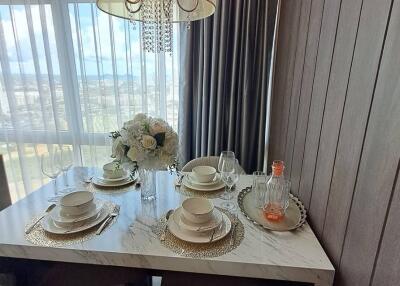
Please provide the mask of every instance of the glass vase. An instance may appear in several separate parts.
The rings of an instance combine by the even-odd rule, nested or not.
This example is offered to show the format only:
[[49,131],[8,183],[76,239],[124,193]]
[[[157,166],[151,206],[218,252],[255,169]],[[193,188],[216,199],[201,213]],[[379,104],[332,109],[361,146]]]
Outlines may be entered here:
[[156,199],[156,171],[154,170],[149,169],[139,168],[139,174],[141,185],[141,196],[142,200],[150,201]]

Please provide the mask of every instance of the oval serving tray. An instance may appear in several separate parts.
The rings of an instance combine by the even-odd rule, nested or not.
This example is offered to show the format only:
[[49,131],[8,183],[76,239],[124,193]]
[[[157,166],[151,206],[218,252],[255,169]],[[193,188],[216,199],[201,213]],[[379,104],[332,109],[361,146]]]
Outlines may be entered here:
[[238,196],[238,204],[243,215],[254,224],[269,230],[278,231],[287,231],[294,230],[302,226],[306,221],[306,211],[304,206],[298,198],[290,194],[290,198],[289,205],[286,211],[285,218],[278,222],[270,222],[264,217],[261,209],[255,207],[253,194],[251,187],[247,187],[240,192]]

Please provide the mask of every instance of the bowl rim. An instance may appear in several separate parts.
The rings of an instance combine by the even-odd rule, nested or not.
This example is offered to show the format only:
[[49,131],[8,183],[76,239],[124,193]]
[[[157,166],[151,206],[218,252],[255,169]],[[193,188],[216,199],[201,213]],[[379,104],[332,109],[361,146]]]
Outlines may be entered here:
[[[191,197],[193,198],[188,198],[183,201],[181,207],[182,205],[182,209],[186,212],[193,215],[206,215],[211,213],[214,209],[214,205],[211,200],[206,199],[208,198]],[[199,212],[195,212],[192,210],[188,210],[185,206],[185,202],[187,205],[187,202],[191,201],[195,201],[195,200],[199,201],[203,201],[208,203],[209,208],[206,210]]]
[[[78,207],[86,204],[89,203],[94,200],[94,194],[88,191],[75,191],[77,192],[72,192],[68,194],[67,194],[60,199],[60,205],[63,207]],[[70,197],[78,194],[82,194],[83,193],[90,195],[83,201],[78,204],[67,204],[63,201],[66,197]]]
[[[113,172],[118,171],[125,171],[123,167],[122,166],[117,164],[117,162],[113,161],[114,162],[110,162],[103,165],[103,171]],[[108,169],[109,166],[117,166],[116,168],[112,169]]]
[[[192,172],[196,174],[197,175],[211,175],[216,173],[216,168],[215,168],[211,166],[203,165],[201,166],[197,166],[192,168]],[[199,172],[200,167],[203,171],[208,170],[208,172]]]

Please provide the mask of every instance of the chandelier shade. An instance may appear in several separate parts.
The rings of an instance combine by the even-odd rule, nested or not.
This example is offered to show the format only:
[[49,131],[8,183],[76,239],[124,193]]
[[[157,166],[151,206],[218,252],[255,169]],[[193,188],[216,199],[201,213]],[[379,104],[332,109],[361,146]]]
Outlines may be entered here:
[[[100,10],[111,15],[135,21],[157,21],[186,22],[199,20],[210,16],[215,12],[216,4],[216,0],[97,0],[97,5]],[[141,11],[145,9],[148,2],[151,2],[155,8],[157,4],[162,12],[159,14],[155,13],[147,14],[147,18],[143,18],[144,13]]]
[[215,11],[216,7],[216,0],[97,0],[97,5],[100,10],[110,15],[130,20],[134,29],[136,21],[141,21],[141,42],[143,50],[155,53],[168,52],[172,55],[173,45],[173,22],[187,22],[190,29],[190,22],[202,19],[212,15]]

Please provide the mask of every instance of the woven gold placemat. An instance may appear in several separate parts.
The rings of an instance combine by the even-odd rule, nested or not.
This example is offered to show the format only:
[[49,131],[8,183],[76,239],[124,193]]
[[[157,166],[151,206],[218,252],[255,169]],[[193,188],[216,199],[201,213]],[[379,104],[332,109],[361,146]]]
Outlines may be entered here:
[[[244,227],[241,221],[233,214],[221,208],[217,208],[226,214],[231,221],[232,225],[233,235],[231,232],[223,239],[210,243],[204,243],[200,244],[187,242],[176,237],[167,230],[165,234],[165,240],[160,242],[175,253],[187,257],[196,258],[217,257],[228,253],[238,247],[244,238]],[[164,232],[167,221],[166,221],[165,216],[152,227],[152,232],[156,234],[159,239]],[[234,223],[237,225],[233,228]]]
[[[31,232],[25,235],[26,240],[34,244],[39,246],[54,247],[61,247],[84,242],[91,239],[96,236],[96,230],[100,224],[92,228],[78,233],[70,234],[65,234],[59,235],[46,232],[41,225],[41,223],[38,223]],[[110,212],[115,208],[115,204],[111,202],[105,202],[108,211]],[[36,220],[39,216],[34,216],[25,226],[25,230]],[[114,224],[118,217],[113,218],[113,219],[103,231],[104,232]]]

